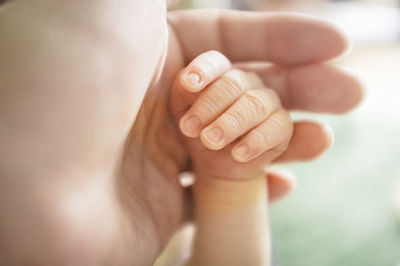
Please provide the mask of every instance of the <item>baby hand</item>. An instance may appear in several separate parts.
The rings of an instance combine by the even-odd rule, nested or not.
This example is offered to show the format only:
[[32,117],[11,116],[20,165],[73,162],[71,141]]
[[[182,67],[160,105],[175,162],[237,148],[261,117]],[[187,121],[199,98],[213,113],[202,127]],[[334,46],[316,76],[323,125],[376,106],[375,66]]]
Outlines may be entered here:
[[287,147],[293,131],[293,125],[289,113],[283,109],[278,96],[274,91],[265,87],[261,80],[256,74],[242,71],[233,68],[230,61],[221,53],[214,51],[209,51],[197,57],[184,69],[180,72],[172,89],[171,102],[172,112],[186,141],[196,171],[217,177],[241,178],[251,176],[255,171],[263,167],[281,154]]

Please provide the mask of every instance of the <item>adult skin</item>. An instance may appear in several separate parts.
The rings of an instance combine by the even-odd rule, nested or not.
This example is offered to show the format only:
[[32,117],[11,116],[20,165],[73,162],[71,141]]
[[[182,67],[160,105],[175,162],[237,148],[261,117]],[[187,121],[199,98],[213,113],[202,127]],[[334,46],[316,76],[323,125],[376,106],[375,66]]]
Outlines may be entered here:
[[[184,205],[183,189],[177,183],[177,175],[184,170],[190,170],[189,156],[168,111],[168,97],[171,84],[178,71],[199,53],[212,49],[221,51],[233,61],[266,60],[273,62],[273,66],[258,68],[248,64],[243,67],[258,70],[266,85],[276,90],[287,108],[321,112],[342,113],[355,106],[361,98],[361,89],[357,80],[342,71],[319,63],[336,57],[348,48],[346,41],[340,33],[330,26],[317,20],[287,15],[275,15],[229,12],[172,12],[167,16],[167,3],[163,0],[14,0],[10,0],[0,7],[0,176],[0,265],[151,265],[164,247],[171,235],[182,224]],[[309,122],[298,122],[295,127],[294,136],[288,151],[276,161],[306,160],[315,157],[329,146],[331,139],[324,126]],[[270,195],[279,197],[286,192],[291,183],[276,172],[270,175]]]

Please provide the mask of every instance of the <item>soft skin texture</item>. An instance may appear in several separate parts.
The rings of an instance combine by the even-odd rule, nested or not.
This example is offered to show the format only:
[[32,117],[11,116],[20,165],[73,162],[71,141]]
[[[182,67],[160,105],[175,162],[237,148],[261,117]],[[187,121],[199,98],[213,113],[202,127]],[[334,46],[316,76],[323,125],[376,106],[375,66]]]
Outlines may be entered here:
[[261,266],[269,266],[271,261],[271,252],[268,222],[268,210],[265,177],[261,174],[251,178],[233,181],[235,180],[208,178],[198,178],[193,190],[196,206],[196,223],[197,227],[194,245],[193,253],[188,265],[193,266],[215,265],[226,266],[240,266],[244,265]]
[[[259,72],[265,84],[276,91],[287,108],[336,113],[344,112],[355,106],[361,98],[361,87],[353,77],[339,70],[327,71],[332,83],[317,85],[310,67],[325,68],[319,63],[331,59],[343,52],[348,44],[339,32],[327,24],[311,19],[286,15],[253,14],[226,11],[170,12],[167,24],[166,3],[161,0],[70,0],[10,0],[0,8],[0,159],[0,265],[71,265],[75,266],[108,265],[152,265],[171,235],[181,225],[185,203],[182,189],[176,180],[179,172],[190,169],[190,157],[168,110],[168,97],[173,80],[181,69],[200,53],[210,50],[222,51],[232,61],[270,60],[275,68]],[[294,138],[279,162],[314,158],[329,146],[330,136],[323,127],[315,123],[301,122],[294,125]],[[276,173],[269,175],[277,186],[271,196],[290,187],[289,181]],[[308,84],[315,88],[311,96],[301,97]],[[296,73],[307,72],[310,78],[296,85],[301,76]],[[324,100],[323,106],[319,100],[328,91],[333,97]],[[310,135],[314,136],[312,149],[306,149]]]
[[[171,94],[171,107],[172,113],[182,133],[192,161],[196,181],[193,187],[193,196],[195,208],[196,234],[194,239],[192,256],[188,265],[208,265],[231,266],[239,265],[265,266],[270,264],[270,248],[267,207],[267,187],[263,169],[287,149],[293,130],[293,124],[287,111],[283,109],[276,92],[265,87],[262,81],[255,73],[241,71],[233,68],[228,58],[216,51],[209,51],[198,56],[184,69],[179,74],[173,86]],[[216,141],[215,136],[221,139]]]
[[[0,265],[150,265],[161,248],[161,239],[165,242],[168,234],[178,223],[180,216],[180,189],[155,170],[151,173],[146,173],[143,154],[130,139],[129,135],[143,99],[156,71],[163,59],[167,41],[166,8],[164,1],[117,1],[81,1],[27,0],[23,1],[12,1],[4,5],[0,14],[0,82],[1,86],[0,113],[0,216]],[[163,202],[174,207],[168,214],[156,210],[159,204],[150,184],[156,181],[164,193]],[[162,216],[153,220],[152,211]],[[157,224],[165,215],[169,218],[161,224]],[[147,174],[151,176],[150,180],[143,181]]]
[[265,87],[259,76],[254,73],[242,71],[232,68],[231,62],[222,54],[216,51],[209,51],[198,56],[184,69],[180,72],[173,86],[171,96],[171,107],[172,113],[182,133],[191,158],[195,174],[199,178],[243,179],[253,177],[280,155],[287,149],[293,130],[293,124],[289,114],[283,107],[275,91]]

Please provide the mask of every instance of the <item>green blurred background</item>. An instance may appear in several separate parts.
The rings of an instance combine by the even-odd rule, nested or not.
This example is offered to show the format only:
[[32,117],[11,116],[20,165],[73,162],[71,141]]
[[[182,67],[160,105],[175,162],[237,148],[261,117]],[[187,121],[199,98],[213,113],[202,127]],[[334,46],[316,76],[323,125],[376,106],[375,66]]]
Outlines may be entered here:
[[335,133],[335,142],[332,148],[321,158],[313,162],[286,166],[299,177],[298,190],[287,199],[271,207],[272,230],[275,243],[276,265],[289,266],[400,266],[400,204],[395,201],[400,198],[400,26],[399,0],[343,1],[305,0],[190,0],[181,2],[178,8],[192,8],[211,7],[274,11],[288,10],[314,15],[340,24],[354,41],[353,53],[337,61],[339,64],[347,66],[360,77],[366,87],[366,98],[360,107],[345,116],[294,114],[295,119],[313,118],[331,125]]

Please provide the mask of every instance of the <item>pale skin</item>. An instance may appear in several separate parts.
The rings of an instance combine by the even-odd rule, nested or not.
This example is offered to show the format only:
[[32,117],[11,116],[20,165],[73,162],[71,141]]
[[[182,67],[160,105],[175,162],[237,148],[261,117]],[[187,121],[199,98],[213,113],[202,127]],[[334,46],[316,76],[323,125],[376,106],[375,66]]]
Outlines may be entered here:
[[[261,68],[246,64],[249,71],[257,71],[265,86],[277,92],[285,108],[316,112],[343,113],[354,107],[362,97],[361,85],[352,75],[322,63],[339,55],[347,49],[346,40],[333,26],[317,20],[283,14],[256,14],[224,11],[202,12],[167,12],[167,2],[160,0],[102,0],[98,1],[84,0],[10,0],[0,8],[0,183],[0,265],[151,265],[160,253],[175,230],[179,228],[183,220],[185,200],[182,189],[176,180],[181,171],[192,170],[188,162],[191,158],[169,111],[169,96],[173,81],[180,70],[201,53],[211,50],[221,51],[235,64],[240,61],[267,60],[273,64]],[[306,160],[316,157],[330,145],[331,137],[323,125],[313,122],[297,122],[294,126],[293,137],[286,151],[272,162],[282,162]],[[269,194],[273,199],[285,195],[293,184],[282,173],[268,173]],[[229,157],[220,157],[222,162]]]
[[[228,58],[216,51],[210,51],[198,56],[184,69],[179,74],[172,89],[171,102],[172,112],[183,135],[191,156],[197,181],[194,186],[195,213],[197,232],[195,239],[193,256],[188,265],[218,265],[222,266],[249,265],[255,266],[270,265],[270,250],[267,213],[267,187],[264,175],[264,167],[284,152],[288,146],[293,130],[293,124],[287,111],[283,109],[276,92],[265,87],[261,79],[254,73],[241,71],[233,68]],[[218,164],[211,164],[209,159],[218,160]],[[219,164],[227,166],[224,170]]]

